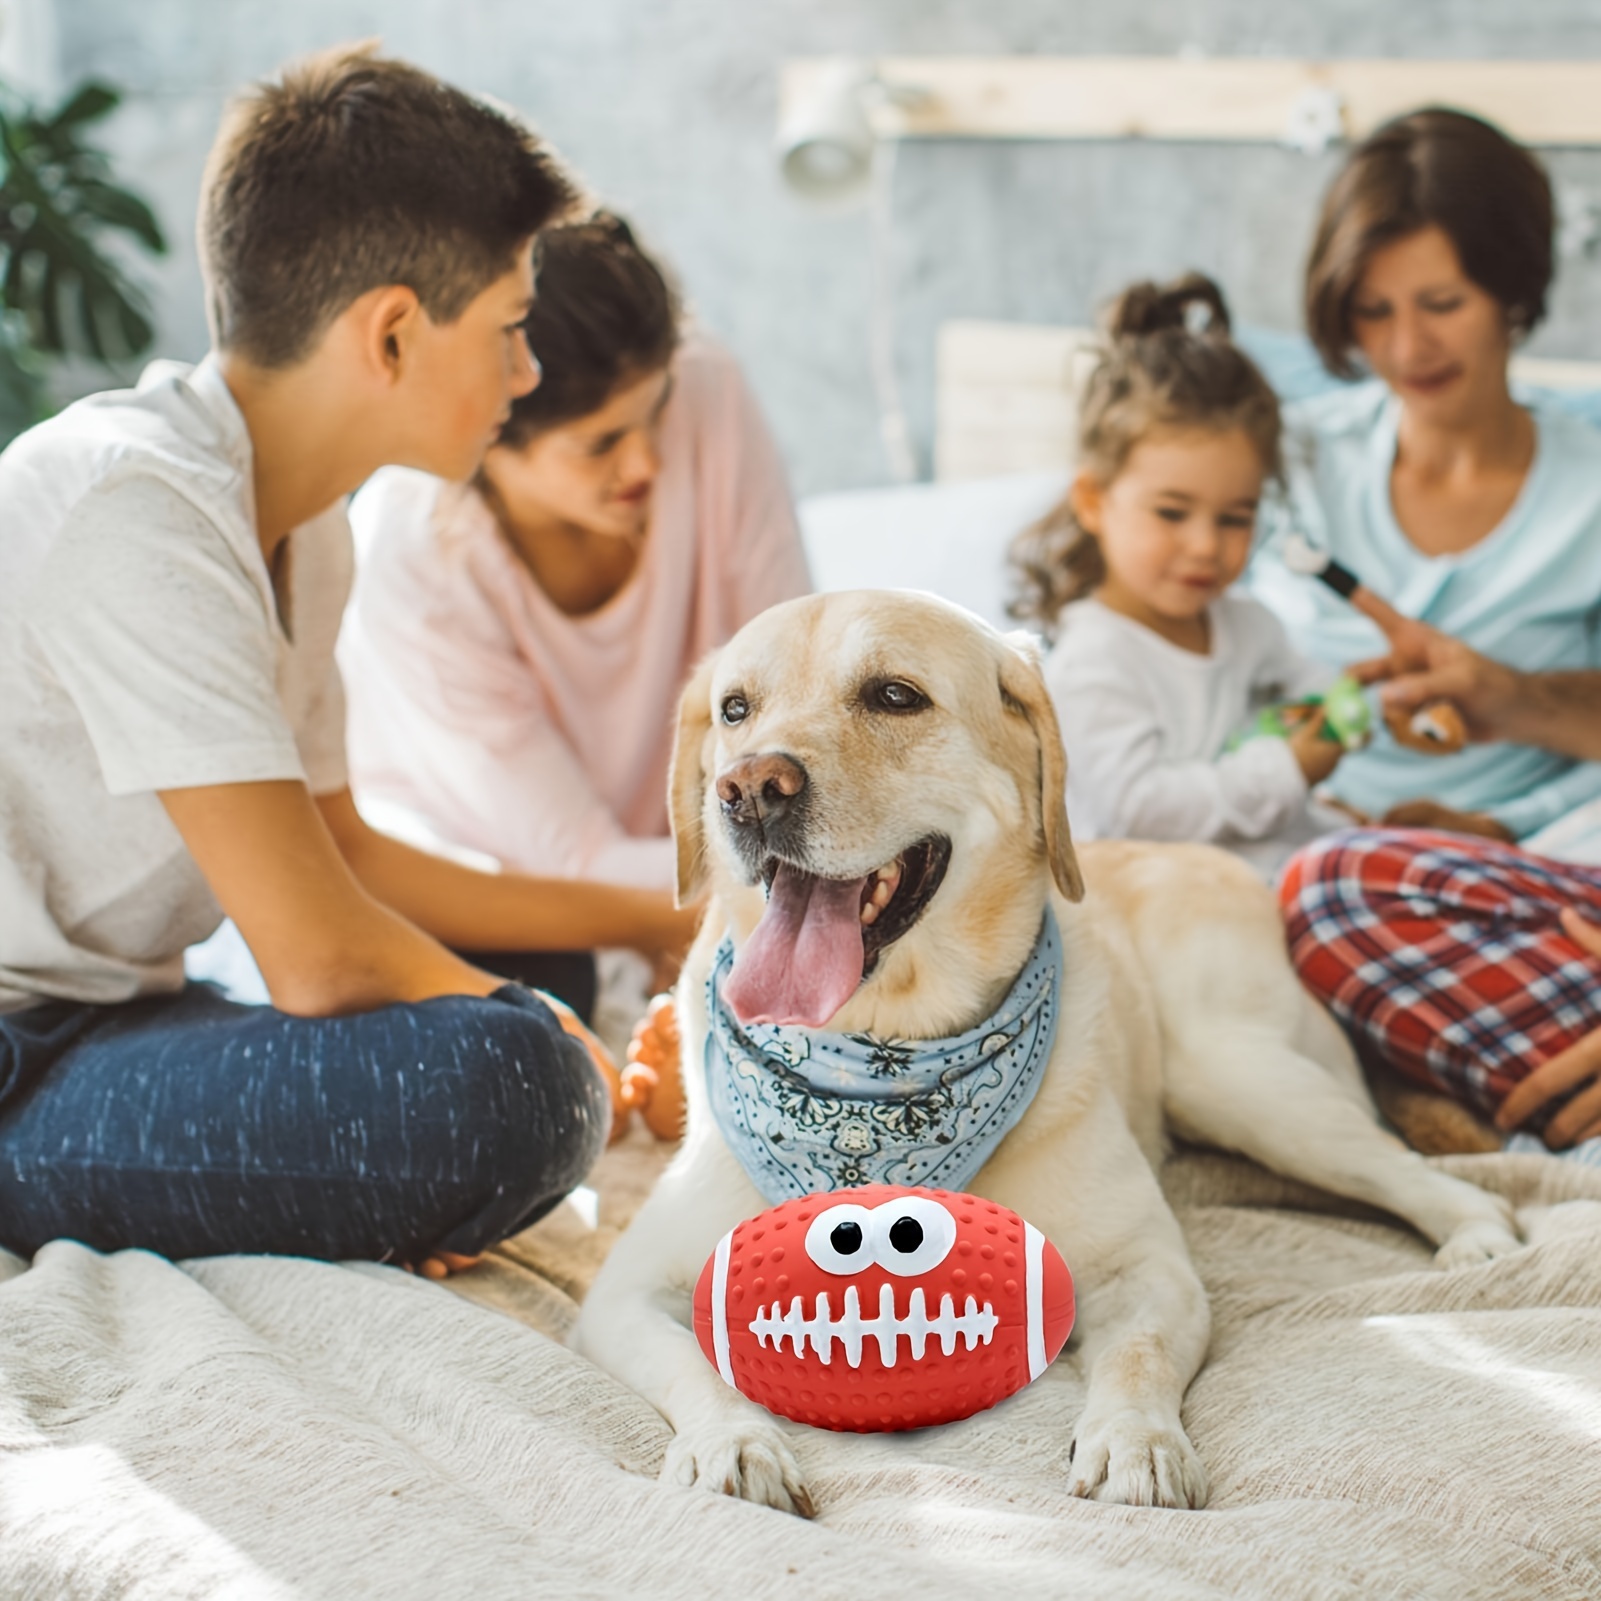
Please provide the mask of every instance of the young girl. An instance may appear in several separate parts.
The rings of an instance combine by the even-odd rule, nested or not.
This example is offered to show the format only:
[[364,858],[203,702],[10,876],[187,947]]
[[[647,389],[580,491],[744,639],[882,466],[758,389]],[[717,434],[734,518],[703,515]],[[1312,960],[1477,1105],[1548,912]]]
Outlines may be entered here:
[[1070,757],[1069,804],[1076,830],[1090,836],[1214,842],[1234,850],[1269,878],[1297,845],[1352,820],[1313,802],[1310,791],[1334,770],[1343,748],[1311,718],[1288,738],[1256,737],[1233,743],[1264,705],[1324,690],[1334,674],[1297,654],[1276,619],[1258,603],[1228,590],[1248,562],[1263,485],[1280,475],[1280,420],[1276,397],[1255,365],[1232,343],[1222,294],[1210,280],[1193,273],[1166,288],[1143,282],[1127,290],[1111,309],[1108,349],[1089,382],[1080,413],[1077,475],[1061,506],[1018,538],[1011,555],[1022,584],[1013,614],[1036,623],[1055,642],[1045,669]]

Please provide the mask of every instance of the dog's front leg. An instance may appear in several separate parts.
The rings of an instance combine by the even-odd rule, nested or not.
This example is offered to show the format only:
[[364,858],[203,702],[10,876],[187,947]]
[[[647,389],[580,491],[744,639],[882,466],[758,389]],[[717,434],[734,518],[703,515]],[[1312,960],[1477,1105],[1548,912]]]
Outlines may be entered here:
[[1104,1276],[1093,1272],[1076,1278],[1081,1363],[1087,1378],[1087,1399],[1075,1431],[1069,1488],[1074,1495],[1131,1505],[1200,1508],[1208,1497],[1207,1477],[1182,1424],[1180,1413],[1185,1390],[1204,1357],[1210,1329],[1208,1302],[1171,1214],[1161,1204],[1162,1219],[1148,1217],[1143,1238],[1127,1241]]
[[1047,1137],[1034,1148],[1005,1152],[974,1186],[1032,1221],[1062,1251],[1074,1279],[1077,1306],[1074,1345],[1087,1385],[1086,1403],[1076,1426],[1069,1486],[1074,1495],[1133,1505],[1198,1508],[1207,1498],[1206,1475],[1180,1421],[1183,1397],[1204,1356],[1210,1333],[1210,1307],[1180,1230],[1139,1147],[1110,1095],[1104,1093],[1064,1144]]
[[[765,1204],[722,1150],[706,1150],[704,1162],[681,1160],[662,1180],[613,1249],[587,1295],[569,1343],[625,1383],[660,1411],[675,1431],[662,1468],[662,1482],[701,1487],[810,1518],[813,1510],[805,1482],[782,1429],[771,1415],[730,1388],[704,1355],[691,1328],[693,1287],[704,1263],[723,1234]],[[732,1172],[710,1173],[707,1168],[726,1163]]]

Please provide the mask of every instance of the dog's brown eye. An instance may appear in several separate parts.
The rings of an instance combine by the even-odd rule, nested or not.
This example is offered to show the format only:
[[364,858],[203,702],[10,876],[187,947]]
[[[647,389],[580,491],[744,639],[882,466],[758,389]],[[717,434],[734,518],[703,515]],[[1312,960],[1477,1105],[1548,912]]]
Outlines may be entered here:
[[888,679],[874,681],[867,686],[864,695],[865,702],[872,709],[898,713],[913,712],[926,708],[930,703],[928,698],[911,684],[899,680]]
[[727,725],[735,725],[743,721],[748,714],[749,708],[748,703],[742,695],[732,694],[723,699],[720,707],[722,720]]

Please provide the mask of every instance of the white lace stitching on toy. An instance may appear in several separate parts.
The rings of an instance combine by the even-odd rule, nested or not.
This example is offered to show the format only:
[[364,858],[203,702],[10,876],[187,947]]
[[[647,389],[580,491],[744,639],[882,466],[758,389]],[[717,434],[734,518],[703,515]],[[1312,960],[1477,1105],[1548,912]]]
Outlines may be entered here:
[[834,1320],[828,1293],[818,1293],[813,1317],[805,1316],[803,1297],[794,1297],[787,1313],[778,1300],[761,1309],[749,1328],[763,1348],[772,1336],[775,1350],[782,1350],[786,1338],[792,1341],[795,1356],[802,1356],[808,1343],[824,1365],[832,1363],[834,1340],[842,1342],[847,1362],[852,1369],[860,1365],[864,1340],[876,1339],[883,1367],[895,1367],[901,1335],[906,1337],[913,1361],[922,1360],[929,1335],[938,1337],[944,1355],[952,1355],[960,1336],[970,1352],[979,1343],[990,1344],[999,1319],[988,1301],[981,1308],[970,1294],[961,1313],[956,1312],[952,1294],[943,1295],[937,1315],[929,1317],[922,1287],[911,1291],[906,1317],[896,1317],[892,1285],[881,1285],[878,1317],[863,1318],[855,1285],[845,1288],[841,1316]]

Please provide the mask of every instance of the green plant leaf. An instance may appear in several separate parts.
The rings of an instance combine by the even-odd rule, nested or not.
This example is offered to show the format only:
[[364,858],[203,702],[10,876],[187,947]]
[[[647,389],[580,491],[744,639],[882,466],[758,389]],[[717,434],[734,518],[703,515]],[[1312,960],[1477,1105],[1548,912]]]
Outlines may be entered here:
[[44,409],[42,383],[33,358],[12,319],[0,319],[0,448],[40,419]]
[[147,317],[135,306],[123,300],[114,307],[123,347],[130,352],[141,352],[149,347],[154,337],[154,329]]
[[101,180],[83,179],[76,185],[76,196],[82,212],[98,221],[133,234],[154,254],[166,254],[166,240],[152,211],[142,199],[128,191]]
[[121,103],[121,94],[106,84],[91,80],[74,91],[67,101],[52,114],[42,120],[44,126],[52,130],[74,127],[103,118]]
[[60,315],[61,303],[61,281],[67,269],[61,256],[45,256],[38,292],[31,309],[37,325],[34,342],[40,349],[52,352],[64,352],[69,349],[65,339]]
[[92,82],[79,87],[53,114],[0,98],[0,304],[20,314],[32,346],[48,354],[82,354],[108,364],[147,350],[154,335],[142,293],[99,242],[106,233],[128,235],[154,254],[165,253],[167,243],[154,213],[142,199],[114,182],[105,154],[81,140],[81,129],[114,109],[121,97],[108,86]]

